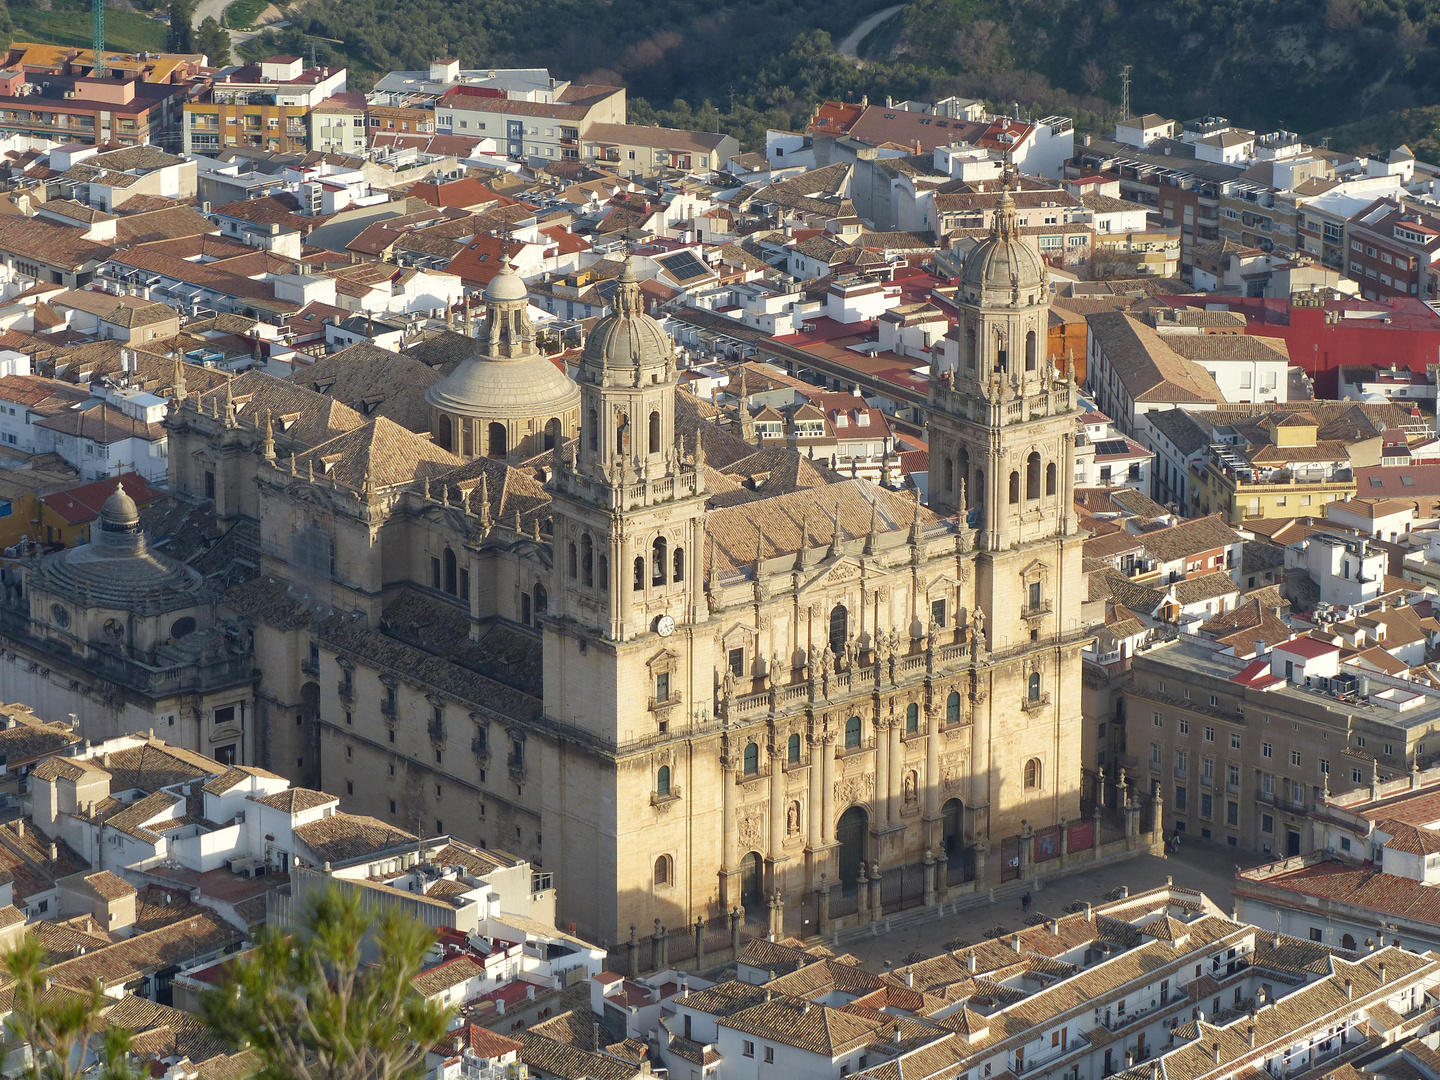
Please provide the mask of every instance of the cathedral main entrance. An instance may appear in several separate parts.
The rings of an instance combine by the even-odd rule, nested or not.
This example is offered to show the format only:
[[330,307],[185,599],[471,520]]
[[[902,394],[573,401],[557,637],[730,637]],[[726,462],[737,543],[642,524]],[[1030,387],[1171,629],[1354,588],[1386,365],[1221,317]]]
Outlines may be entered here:
[[762,903],[763,863],[759,853],[752,851],[743,857],[740,864],[741,905],[749,912],[757,911]]
[[837,871],[843,891],[848,894],[854,891],[865,860],[868,829],[868,814],[862,807],[850,807],[841,816],[836,826],[835,835],[838,846],[837,857]]

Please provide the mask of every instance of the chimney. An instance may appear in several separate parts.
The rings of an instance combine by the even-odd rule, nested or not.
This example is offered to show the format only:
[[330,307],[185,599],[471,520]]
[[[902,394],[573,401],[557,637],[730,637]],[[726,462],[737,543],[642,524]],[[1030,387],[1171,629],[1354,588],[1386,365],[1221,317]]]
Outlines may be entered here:
[[594,1022],[592,1026],[593,1051],[598,1053],[601,1049],[600,1026],[598,1022]]
[[1093,905],[1087,901],[1084,908],[1085,916],[1087,922],[1093,922],[1094,918]]
[[1248,1043],[1250,1048],[1254,1049],[1256,1045],[1256,1028],[1254,1024],[1250,1024],[1248,1028]]
[[971,951],[968,957],[967,965],[969,973],[973,975],[977,973],[978,967],[977,958],[975,952]]
[[1378,978],[1380,983],[1383,984],[1386,982],[1386,965],[1384,961],[1381,961],[1378,966]]
[[48,857],[51,862],[55,862],[58,858],[58,844],[53,840],[49,843],[48,850]]
[[1050,922],[1050,927],[1051,933],[1055,936],[1060,936],[1060,924],[1058,919],[1052,919]]
[[1218,1041],[1212,1043],[1212,1053],[1215,1064],[1219,1064],[1221,1060],[1221,1056],[1220,1045]]
[[1344,980],[1344,988],[1347,1001],[1352,1000],[1353,994],[1353,988],[1352,981],[1349,977]]
[[1261,660],[1266,654],[1266,641],[1262,638],[1257,638],[1255,642],[1254,651],[1254,657]]
[[1012,943],[1013,951],[1017,954],[1021,954],[1022,950],[1021,943],[1021,937],[1018,932],[1013,936]]
[[907,969],[904,975],[904,979],[905,985],[909,988],[913,988],[914,982],[913,970]]
[[23,838],[25,834],[25,823],[23,818],[16,820],[16,829],[18,837]]

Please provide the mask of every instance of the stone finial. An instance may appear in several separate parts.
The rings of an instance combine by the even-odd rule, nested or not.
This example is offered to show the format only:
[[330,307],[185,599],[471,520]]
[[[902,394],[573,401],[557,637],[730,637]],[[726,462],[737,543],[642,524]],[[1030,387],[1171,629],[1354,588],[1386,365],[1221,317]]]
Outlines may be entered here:
[[487,530],[491,527],[490,500],[488,486],[488,475],[482,472],[480,491],[480,516],[482,527]]
[[837,558],[843,553],[843,533],[840,521],[840,504],[837,498],[833,522],[833,530],[830,548],[830,556]]
[[264,454],[265,459],[273,463],[275,459],[275,446],[273,434],[273,426],[270,411],[267,409],[265,423]]
[[289,471],[292,477],[297,475],[297,462],[295,453],[292,451],[290,456]]
[[177,405],[184,402],[187,397],[187,391],[184,373],[184,363],[177,350],[174,354],[173,397]]
[[878,499],[872,501],[872,514],[863,552],[867,555],[875,555],[877,546],[879,527]]

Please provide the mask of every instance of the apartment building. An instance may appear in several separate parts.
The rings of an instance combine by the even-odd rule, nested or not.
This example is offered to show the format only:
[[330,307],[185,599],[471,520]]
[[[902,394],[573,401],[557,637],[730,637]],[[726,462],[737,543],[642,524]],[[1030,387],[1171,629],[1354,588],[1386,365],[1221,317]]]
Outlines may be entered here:
[[436,132],[443,135],[492,137],[507,157],[549,160],[581,160],[581,142],[594,124],[625,125],[625,91],[623,87],[566,84],[556,90],[536,91],[522,97],[486,87],[456,85],[440,96],[435,105]]
[[348,91],[335,94],[311,109],[308,119],[308,148],[318,152],[360,156],[364,154],[368,143],[367,113],[368,108],[363,94]]
[[200,99],[184,106],[184,148],[187,153],[213,154],[228,146],[252,147],[277,152],[310,150],[312,110],[346,88],[345,68],[305,68],[302,59],[275,55],[258,64],[249,64],[220,77]]
[[1440,690],[1380,674],[1362,675],[1340,663],[1340,646],[1309,636],[1282,642],[1255,642],[1243,657],[1216,642],[1190,637],[1155,645],[1133,656],[1132,682],[1126,693],[1123,763],[1138,782],[1164,798],[1167,832],[1279,856],[1299,856],[1320,844],[1313,814],[1327,792],[1340,795],[1404,774],[1440,725]]
[[634,178],[649,176],[664,171],[717,171],[732,157],[740,154],[740,145],[733,136],[719,133],[700,132],[641,125],[606,123],[593,123],[582,140],[584,161],[612,166],[622,175]]
[[1284,414],[1276,413],[1216,432],[1224,441],[1212,443],[1202,464],[1190,466],[1191,508],[1203,514],[1219,513],[1237,527],[1247,520],[1307,516],[1322,513],[1326,504],[1351,498],[1357,490],[1352,468],[1352,444],[1342,439],[1319,439],[1316,418],[1302,411]]
[[1346,228],[1347,272],[1360,283],[1361,295],[1368,300],[1415,296],[1427,301],[1434,301],[1440,293],[1434,268],[1440,257],[1440,216],[1420,211],[1389,197],[1376,200],[1349,220]]

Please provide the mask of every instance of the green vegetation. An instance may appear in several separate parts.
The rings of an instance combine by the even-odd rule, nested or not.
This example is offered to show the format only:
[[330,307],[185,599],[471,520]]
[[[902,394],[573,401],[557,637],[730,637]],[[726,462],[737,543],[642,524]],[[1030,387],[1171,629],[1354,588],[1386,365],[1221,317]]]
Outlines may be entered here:
[[235,0],[224,9],[222,18],[225,27],[236,29],[249,29],[254,27],[261,14],[269,4],[269,0]]
[[172,52],[187,53],[194,51],[193,33],[192,29],[195,0],[170,0],[169,9],[170,24],[166,48]]
[[[6,32],[6,41],[15,39],[57,44],[89,49],[92,45],[90,5],[79,0],[54,0],[53,6],[45,10],[13,4],[8,11],[10,28]],[[107,8],[105,20],[107,47],[128,52],[163,50],[166,43],[166,27],[162,23],[136,12]]]
[[423,1074],[425,1054],[446,1032],[451,1011],[428,1003],[412,992],[411,978],[418,973],[434,940],[434,931],[394,906],[373,922],[362,909],[359,889],[342,893],[331,888],[300,909],[294,935],[289,938],[267,930],[254,948],[229,963],[227,984],[203,998],[204,1016],[213,1029],[237,1047],[247,1047],[261,1058],[264,1080],[415,1080]]
[[214,17],[206,17],[194,32],[194,43],[197,50],[206,55],[212,67],[222,67],[232,63],[230,34],[222,28]]

